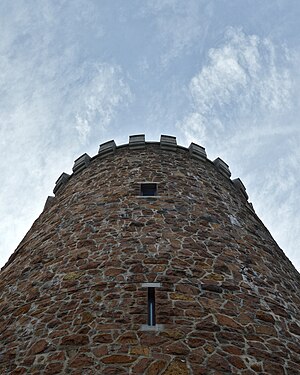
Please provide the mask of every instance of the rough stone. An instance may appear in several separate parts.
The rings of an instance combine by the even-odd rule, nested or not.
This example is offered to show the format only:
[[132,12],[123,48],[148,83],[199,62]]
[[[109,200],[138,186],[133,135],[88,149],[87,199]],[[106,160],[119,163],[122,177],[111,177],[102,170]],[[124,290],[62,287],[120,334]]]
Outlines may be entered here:
[[[70,373],[74,375],[145,374],[171,375],[276,374],[294,375],[300,373],[299,348],[300,326],[299,299],[300,281],[299,274],[293,267],[249,205],[246,195],[238,191],[230,179],[226,164],[220,160],[216,162],[218,168],[207,159],[201,147],[192,146],[190,150],[177,145],[175,138],[163,136],[162,144],[145,142],[144,136],[131,137],[131,144],[117,147],[113,141],[101,145],[99,154],[90,159],[85,157],[73,175],[62,177],[55,189],[55,198],[44,209],[0,274],[0,375]],[[148,326],[148,287],[153,283],[160,284],[155,289],[156,326]],[[140,185],[145,182],[157,184],[157,195],[152,197],[140,196]]]

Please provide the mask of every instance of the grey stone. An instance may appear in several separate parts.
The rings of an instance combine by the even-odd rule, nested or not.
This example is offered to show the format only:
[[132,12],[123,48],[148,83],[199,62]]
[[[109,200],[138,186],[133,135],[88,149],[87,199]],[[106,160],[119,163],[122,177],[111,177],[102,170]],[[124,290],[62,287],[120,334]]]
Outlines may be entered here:
[[246,189],[244,185],[240,179],[238,178],[231,181],[233,182],[233,183],[236,188],[246,199],[247,201],[248,199],[248,195],[246,191]]
[[105,155],[110,154],[115,152],[116,148],[116,144],[114,140],[113,140],[100,144],[98,154],[101,155]]
[[218,158],[213,161],[213,162],[217,168],[225,177],[230,178],[231,174],[229,167],[222,159],[218,157]]
[[207,159],[207,155],[204,147],[201,146],[197,144],[193,143],[191,143],[189,147],[190,156],[194,158],[200,159],[201,160],[205,160]]
[[160,141],[160,145],[161,149],[169,150],[172,151],[176,151],[177,147],[177,144],[176,137],[172,136],[165,135],[161,135]]
[[141,135],[133,135],[129,136],[129,145],[130,149],[140,149],[145,148],[145,135],[143,134],[139,134]]
[[72,169],[74,173],[75,174],[81,171],[85,168],[90,164],[91,157],[87,154],[85,153],[82,155],[74,161],[74,165]]
[[70,177],[70,175],[65,173],[64,171],[60,176],[56,182],[56,184],[53,190],[53,193],[56,194],[61,187],[65,184],[66,184],[66,183]]
[[55,199],[56,198],[52,196],[48,196],[45,203],[43,211],[44,210],[48,208],[52,205],[53,202],[54,204]]

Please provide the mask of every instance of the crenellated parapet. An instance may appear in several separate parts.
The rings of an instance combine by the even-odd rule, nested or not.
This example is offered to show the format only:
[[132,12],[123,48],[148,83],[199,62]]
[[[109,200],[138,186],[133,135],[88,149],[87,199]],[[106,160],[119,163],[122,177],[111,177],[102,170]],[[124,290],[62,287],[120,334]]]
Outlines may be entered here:
[[[98,154],[92,157],[85,153],[75,160],[72,170],[73,174],[69,175],[66,173],[62,173],[56,182],[53,192],[56,196],[65,186],[72,176],[81,172],[90,166],[91,161],[97,158],[101,159],[116,154],[122,149],[127,148],[132,151],[141,150],[145,149],[149,145],[157,144],[161,150],[168,151],[172,153],[176,152],[180,149],[186,151],[190,158],[198,160],[200,162],[207,162],[214,166],[216,170],[220,173],[220,179],[221,175],[230,181],[233,185],[237,192],[243,199],[250,210],[254,212],[252,204],[248,202],[248,195],[245,187],[241,180],[238,178],[231,180],[231,174],[229,166],[219,157],[212,161],[207,158],[207,155],[204,147],[192,142],[188,148],[178,145],[177,142],[176,137],[168,135],[161,135],[159,142],[146,142],[144,134],[138,134],[129,136],[129,143],[117,146],[114,140],[111,140],[100,144]],[[46,207],[50,201],[48,196]]]

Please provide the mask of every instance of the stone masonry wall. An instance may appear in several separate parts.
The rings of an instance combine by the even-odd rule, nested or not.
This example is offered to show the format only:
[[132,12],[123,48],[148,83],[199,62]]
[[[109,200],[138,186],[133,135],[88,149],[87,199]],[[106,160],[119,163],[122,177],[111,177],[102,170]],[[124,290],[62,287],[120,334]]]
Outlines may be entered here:
[[[182,147],[163,149],[158,142],[145,144],[138,148],[120,147],[105,155],[92,158],[87,167],[67,178],[64,184],[58,189],[0,274],[0,373],[13,375],[30,374],[116,374],[177,375],[198,374],[300,374],[300,277],[254,212],[244,196],[227,176],[221,173],[214,163],[204,158],[193,158],[188,150]],[[156,290],[156,311],[157,327],[147,330],[147,289],[142,283],[161,283]],[[140,182],[158,182],[158,197],[139,197]]]

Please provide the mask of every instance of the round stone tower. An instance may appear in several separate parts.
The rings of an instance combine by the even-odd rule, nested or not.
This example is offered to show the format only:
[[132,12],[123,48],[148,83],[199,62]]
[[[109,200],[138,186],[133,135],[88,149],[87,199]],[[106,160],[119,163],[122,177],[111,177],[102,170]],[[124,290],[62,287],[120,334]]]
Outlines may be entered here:
[[2,270],[0,276],[0,373],[12,375],[31,374],[108,374],[184,375],[193,374],[300,374],[300,276],[255,213],[240,179],[231,180],[228,165],[219,158],[212,162],[206,158],[205,148],[193,143],[187,148],[178,146],[175,137],[161,136],[160,142],[146,142],[143,135],[130,136],[128,145],[117,146],[113,140],[102,144],[97,155],[91,158],[86,153],[75,161],[72,175],[62,174],[54,187],[55,197],[48,197],[44,210]]

